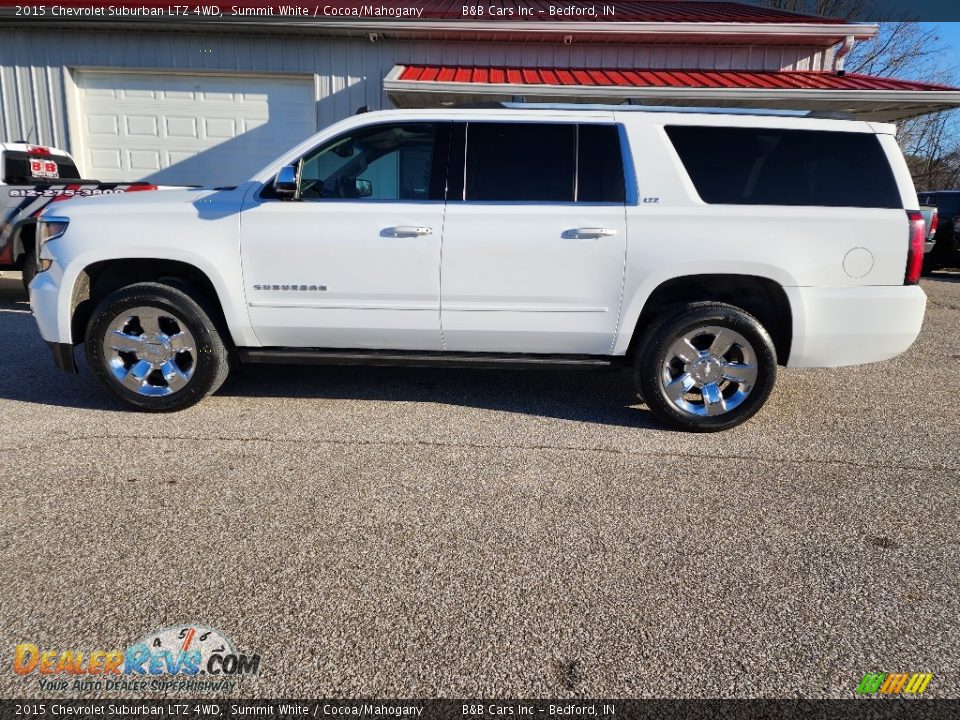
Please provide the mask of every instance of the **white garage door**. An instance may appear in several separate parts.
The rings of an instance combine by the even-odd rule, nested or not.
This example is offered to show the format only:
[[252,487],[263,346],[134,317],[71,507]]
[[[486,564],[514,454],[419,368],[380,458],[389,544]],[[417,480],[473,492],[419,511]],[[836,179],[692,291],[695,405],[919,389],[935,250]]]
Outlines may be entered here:
[[270,78],[245,76],[193,75],[83,71],[75,74],[77,93],[75,121],[70,138],[83,176],[104,181],[143,180],[166,184],[193,184],[214,185],[237,184],[317,130],[313,79]]

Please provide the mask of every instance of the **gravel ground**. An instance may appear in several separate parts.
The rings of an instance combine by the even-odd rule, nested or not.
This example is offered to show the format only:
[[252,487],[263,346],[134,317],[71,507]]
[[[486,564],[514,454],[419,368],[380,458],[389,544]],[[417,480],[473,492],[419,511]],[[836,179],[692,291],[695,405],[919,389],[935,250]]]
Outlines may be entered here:
[[260,676],[240,680],[235,696],[850,697],[864,671],[933,672],[928,697],[960,696],[960,411],[960,275],[941,274],[922,283],[930,298],[923,334],[908,354],[887,363],[826,371],[783,371],[767,407],[745,426],[718,435],[688,435],[659,429],[619,373],[251,367],[198,407],[176,415],[135,415],[112,405],[85,370],[75,378],[54,370],[14,278],[0,278],[0,476],[5,484],[0,520],[0,677],[3,697],[41,696],[36,674],[21,678],[10,671],[14,645],[23,642],[64,649],[124,648],[155,628],[193,622],[220,628],[242,650],[261,654]]

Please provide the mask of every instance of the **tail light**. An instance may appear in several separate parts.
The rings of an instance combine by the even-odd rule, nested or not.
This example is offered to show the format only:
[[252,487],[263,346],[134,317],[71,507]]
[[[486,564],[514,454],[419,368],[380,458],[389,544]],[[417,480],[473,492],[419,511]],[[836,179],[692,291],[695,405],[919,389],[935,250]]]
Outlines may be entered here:
[[935,208],[932,212],[932,216],[930,228],[928,235],[928,239],[933,239],[937,231],[938,227],[938,210]]
[[914,285],[919,282],[923,261],[923,255],[926,232],[925,222],[922,213],[918,211],[907,211],[909,230],[909,242],[904,285]]
[[27,145],[27,154],[30,155],[48,156],[51,154],[49,148],[41,146],[37,146]]

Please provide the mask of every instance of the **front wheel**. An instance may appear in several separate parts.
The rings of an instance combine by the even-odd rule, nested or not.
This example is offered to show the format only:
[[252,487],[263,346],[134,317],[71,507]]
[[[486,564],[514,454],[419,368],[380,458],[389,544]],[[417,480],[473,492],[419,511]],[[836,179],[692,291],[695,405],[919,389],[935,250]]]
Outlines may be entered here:
[[774,386],[776,374],[776,355],[770,335],[754,317],[737,307],[720,303],[695,303],[673,307],[651,325],[641,338],[634,371],[635,382],[649,409],[657,419],[678,429],[697,432],[710,432],[728,429],[745,422],[763,406]]
[[34,249],[30,249],[21,257],[21,269],[24,288],[29,289],[29,284],[36,275],[37,267],[37,263],[36,254]]
[[106,297],[94,311],[85,336],[86,355],[90,368],[108,392],[126,404],[141,411],[156,412],[176,411],[190,407],[217,390],[226,378],[229,370],[228,352],[209,312],[183,291],[160,283],[139,283],[118,290]]

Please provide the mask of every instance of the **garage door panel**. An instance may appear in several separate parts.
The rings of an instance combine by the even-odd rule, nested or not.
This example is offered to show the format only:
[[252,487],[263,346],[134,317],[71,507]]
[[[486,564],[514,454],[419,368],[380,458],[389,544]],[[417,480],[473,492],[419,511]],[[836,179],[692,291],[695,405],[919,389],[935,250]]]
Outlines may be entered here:
[[76,72],[79,126],[71,129],[73,145],[85,175],[106,181],[145,180],[170,184],[228,184],[244,180],[299,141],[316,131],[313,80],[243,76],[183,75],[97,71]]
[[228,101],[233,102],[236,98],[235,94],[230,92],[208,92],[200,93],[198,100],[217,102]]
[[196,100],[196,94],[191,90],[186,89],[182,90],[170,90],[162,91],[159,95],[159,99],[162,101],[192,101]]
[[126,123],[126,132],[127,136],[135,136],[155,138],[158,136],[158,125],[156,116],[147,116],[129,115],[125,117]]
[[156,171],[161,169],[160,153],[156,151],[146,150],[130,150],[127,154],[127,162],[130,168],[135,171],[144,172]]
[[235,137],[236,133],[236,124],[233,119],[217,118],[208,118],[204,118],[204,136],[207,138],[222,139]]
[[165,161],[165,166],[169,167],[178,163],[184,162],[196,156],[198,153],[173,151],[167,151]]
[[103,169],[108,169],[111,171],[120,171],[124,168],[121,159],[121,152],[118,150],[105,150],[99,149],[92,151],[91,155],[93,164],[97,167]]
[[197,126],[197,119],[194,117],[180,117],[167,115],[165,119],[165,136],[173,138],[185,138],[198,139]]
[[87,115],[88,126],[87,131],[91,134],[117,136],[119,132],[118,119],[115,115],[94,115]]

